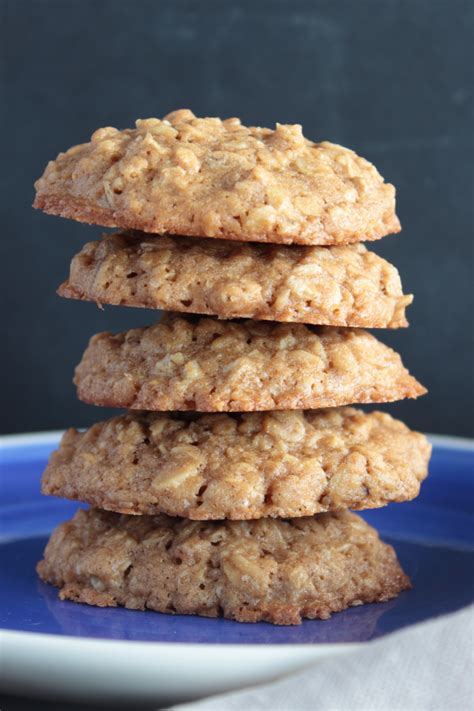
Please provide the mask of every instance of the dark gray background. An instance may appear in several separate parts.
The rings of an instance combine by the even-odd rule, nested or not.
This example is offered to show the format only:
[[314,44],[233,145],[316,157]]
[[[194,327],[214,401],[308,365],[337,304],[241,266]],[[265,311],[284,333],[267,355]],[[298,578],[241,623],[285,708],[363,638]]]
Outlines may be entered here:
[[399,213],[404,229],[400,235],[388,237],[374,245],[375,250],[399,266],[406,291],[415,293],[415,302],[408,312],[412,328],[395,332],[378,331],[380,337],[400,350],[408,366],[431,391],[419,401],[390,406],[390,410],[421,430],[462,435],[473,435],[472,307],[472,78],[473,3],[468,0],[335,0],[237,1],[65,0],[1,1],[1,136],[4,145],[1,171],[2,350],[1,363],[3,404],[0,428],[4,433],[85,425],[105,416],[107,411],[79,404],[71,383],[72,373],[91,334],[101,330],[123,329],[152,322],[156,313],[110,307],[101,313],[94,305],[58,299],[54,291],[67,274],[70,257],[86,242],[97,237],[101,230],[32,211],[33,185],[48,160],[72,144],[85,141],[99,125],[130,126],[137,117],[160,116],[177,107],[190,107],[199,115],[239,116],[247,123],[273,126],[275,122],[302,122],[306,135],[315,140],[328,139],[351,147],[375,163],[386,179],[397,185]]

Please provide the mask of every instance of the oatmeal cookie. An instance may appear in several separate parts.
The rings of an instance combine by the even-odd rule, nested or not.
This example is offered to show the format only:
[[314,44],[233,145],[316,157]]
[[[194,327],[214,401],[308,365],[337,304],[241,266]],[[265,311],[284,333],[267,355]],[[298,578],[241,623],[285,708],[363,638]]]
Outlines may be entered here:
[[355,514],[345,512],[286,520],[264,519],[246,522],[195,522],[163,515],[135,517],[93,510],[79,510],[71,521],[62,524],[53,532],[37,570],[42,579],[60,588],[59,598],[105,607],[118,605],[133,609],[228,618],[245,622],[267,621],[276,624],[299,624],[303,618],[328,618],[332,613],[354,605],[389,600],[410,587],[410,581],[401,568],[392,547],[380,541],[377,532]]
[[168,416],[156,413],[131,412],[94,425],[84,433],[71,428],[66,432],[58,449],[51,457],[42,479],[42,493],[83,501],[99,508],[127,514],[165,514],[197,520],[226,519],[255,519],[263,517],[295,517],[336,510],[376,508],[391,502],[411,500],[418,495],[421,481],[426,477],[431,447],[423,435],[409,430],[404,424],[381,412],[366,413],[352,408],[332,408],[327,410],[256,413],[231,416],[226,414]]
[[147,232],[268,242],[319,245],[342,244],[376,239],[401,230],[395,212],[395,188],[385,182],[373,165],[349,149],[328,142],[314,143],[304,137],[300,125],[277,125],[275,129],[242,126],[240,119],[198,118],[189,110],[177,110],[162,119],[152,118],[137,121],[134,129],[101,128],[92,135],[90,142],[72,147],[49,163],[43,175],[37,182],[34,206],[52,214],[109,227],[133,228]]
[[162,321],[152,327],[135,329],[116,335],[101,333],[92,338],[75,373],[75,382],[80,399],[91,404],[144,410],[221,412],[306,409],[340,406],[355,403],[385,402],[422,395],[426,390],[404,368],[399,355],[364,330],[249,321],[239,322],[166,314]]
[[101,241],[88,243],[72,260],[69,279],[57,291],[63,297],[94,301],[99,304],[123,305],[211,315],[224,319],[240,317],[286,322],[298,322],[322,325],[395,328],[406,326],[405,309],[412,301],[412,295],[404,295],[397,269],[361,244],[332,247],[281,246],[165,236],[148,236],[142,233],[124,233],[104,236]]

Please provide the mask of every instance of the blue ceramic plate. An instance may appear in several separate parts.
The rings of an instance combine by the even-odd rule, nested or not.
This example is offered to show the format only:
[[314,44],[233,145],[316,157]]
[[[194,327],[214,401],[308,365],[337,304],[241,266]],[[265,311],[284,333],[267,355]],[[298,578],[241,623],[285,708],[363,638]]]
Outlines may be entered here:
[[[307,621],[297,627],[277,627],[264,623],[250,625],[221,620],[114,609],[101,609],[58,600],[56,590],[38,580],[34,566],[41,557],[49,532],[60,522],[72,516],[78,503],[39,496],[39,480],[48,456],[58,441],[58,434],[4,437],[1,443],[0,565],[3,581],[0,591],[0,626],[4,631],[7,685],[12,690],[29,683],[46,692],[51,680],[38,657],[46,654],[50,668],[53,656],[59,666],[64,665],[64,655],[84,656],[82,670],[61,670],[66,693],[71,697],[81,696],[81,686],[87,681],[89,695],[92,663],[96,672],[95,696],[112,699],[117,688],[117,671],[128,677],[125,694],[132,688],[137,701],[137,684],[130,681],[130,656],[148,667],[148,676],[139,683],[142,698],[177,700],[265,678],[280,671],[291,669],[323,653],[346,650],[350,644],[366,642],[413,623],[456,610],[473,601],[474,548],[473,543],[474,445],[467,441],[435,437],[429,476],[417,500],[367,512],[362,515],[396,548],[403,567],[413,581],[414,589],[387,603],[368,605],[337,613],[328,621]],[[183,653],[190,654],[188,665],[199,663],[199,690],[196,678],[173,680],[169,667],[178,653],[182,670]],[[114,690],[105,668],[105,661],[112,663]],[[209,663],[213,669],[203,669],[203,651]],[[237,663],[239,673],[230,673]],[[126,668],[120,668],[121,654]],[[157,665],[162,673],[158,680]]]

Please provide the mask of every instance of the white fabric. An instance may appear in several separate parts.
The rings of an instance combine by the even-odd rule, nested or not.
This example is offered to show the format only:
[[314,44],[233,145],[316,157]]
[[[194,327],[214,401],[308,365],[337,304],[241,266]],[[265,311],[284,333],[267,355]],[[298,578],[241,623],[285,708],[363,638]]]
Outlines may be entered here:
[[368,644],[361,649],[318,661],[311,667],[271,683],[173,707],[173,711],[381,711],[474,711],[474,671],[473,666],[474,606],[455,613],[410,627]]

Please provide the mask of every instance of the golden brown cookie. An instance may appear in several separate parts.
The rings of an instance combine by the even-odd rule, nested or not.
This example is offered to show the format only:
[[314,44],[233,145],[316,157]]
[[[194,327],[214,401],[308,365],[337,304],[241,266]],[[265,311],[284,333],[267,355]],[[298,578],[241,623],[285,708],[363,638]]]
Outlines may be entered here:
[[72,260],[69,279],[57,291],[61,296],[92,301],[102,304],[124,305],[212,315],[225,319],[240,317],[287,322],[299,322],[325,325],[367,327],[406,327],[405,308],[413,299],[403,294],[397,269],[361,244],[336,247],[281,246],[178,237],[148,236],[142,233],[125,233],[105,236],[101,241],[88,243]]
[[79,510],[71,521],[62,524],[53,533],[38,568],[40,578],[60,588],[59,598],[105,607],[121,605],[130,608],[182,614],[195,614],[211,617],[221,616],[245,622],[267,621],[277,624],[299,624],[302,618],[327,618],[333,612],[364,603],[389,600],[410,587],[410,581],[401,569],[392,547],[381,542],[376,531],[355,514],[345,512],[288,520],[263,519],[246,522],[193,522],[177,518],[121,515],[92,509],[88,511]]
[[52,454],[42,480],[42,492],[85,502],[102,509],[129,514],[165,514],[199,520],[222,519],[254,519],[264,517],[296,517],[337,510],[376,508],[391,502],[411,500],[418,495],[421,481],[426,477],[431,447],[423,435],[409,430],[404,424],[381,412],[366,413],[349,407],[305,412],[293,411],[236,415],[170,416],[153,413],[128,413],[94,425],[84,433],[71,428],[64,435],[58,450]]
[[196,118],[190,110],[178,110],[162,119],[153,118],[136,121],[136,128],[120,131],[109,127],[96,130],[89,143],[74,146],[49,163],[43,175],[37,182],[34,206],[52,214],[109,227],[132,228],[150,232],[268,242],[320,245],[341,244],[377,239],[401,229],[395,213],[395,188],[385,182],[373,165],[350,150],[328,142],[314,143],[304,138],[300,125],[277,125],[275,130],[242,126],[239,119]]
[[399,355],[363,330],[248,321],[238,322],[167,314],[161,322],[151,327],[136,329],[116,335],[101,333],[92,338],[76,371],[74,380],[80,399],[91,404],[144,410],[218,412],[311,409],[358,403],[385,402],[422,395],[426,391],[404,368]]

